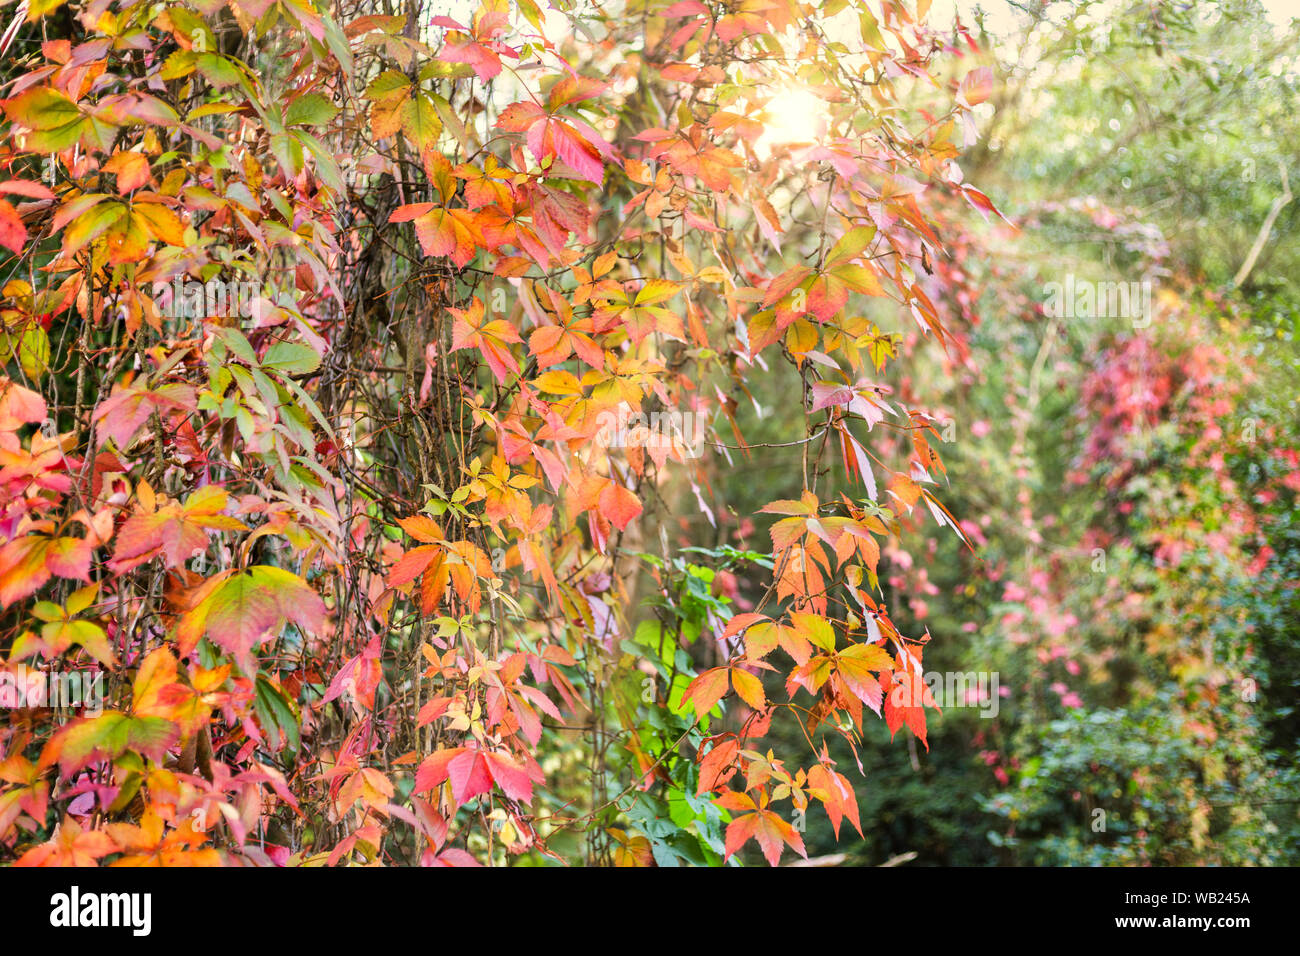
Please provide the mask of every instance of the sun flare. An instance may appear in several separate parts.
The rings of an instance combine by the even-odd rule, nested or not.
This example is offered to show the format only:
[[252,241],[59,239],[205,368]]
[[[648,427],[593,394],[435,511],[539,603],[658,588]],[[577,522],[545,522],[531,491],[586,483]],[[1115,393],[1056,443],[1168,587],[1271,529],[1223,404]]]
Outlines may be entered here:
[[824,136],[829,117],[824,101],[805,88],[787,88],[777,93],[765,106],[765,130],[759,142],[770,148],[775,146],[812,144]]

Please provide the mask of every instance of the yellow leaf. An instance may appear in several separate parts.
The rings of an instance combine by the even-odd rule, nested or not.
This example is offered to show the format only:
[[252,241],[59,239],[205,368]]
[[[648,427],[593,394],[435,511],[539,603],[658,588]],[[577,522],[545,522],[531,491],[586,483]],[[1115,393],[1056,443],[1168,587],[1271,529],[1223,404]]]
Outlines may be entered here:
[[748,672],[737,668],[731,671],[732,684],[737,694],[754,710],[761,710],[767,705],[761,682],[756,676]]
[[156,239],[169,245],[181,247],[186,245],[184,238],[184,227],[176,213],[164,206],[154,203],[138,203],[133,206],[133,215],[140,220],[144,229]]

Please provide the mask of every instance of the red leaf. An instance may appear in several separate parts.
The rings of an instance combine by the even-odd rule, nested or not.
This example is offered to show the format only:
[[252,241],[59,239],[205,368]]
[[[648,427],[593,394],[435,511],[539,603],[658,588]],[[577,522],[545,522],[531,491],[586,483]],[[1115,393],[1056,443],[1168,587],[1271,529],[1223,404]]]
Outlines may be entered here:
[[8,248],[16,254],[20,254],[28,236],[27,230],[21,219],[12,205],[7,200],[0,200],[0,244]]
[[459,806],[482,794],[490,792],[493,782],[484,753],[476,749],[465,749],[462,753],[452,759],[447,767],[452,787],[453,796]]
[[523,803],[531,802],[533,794],[533,781],[528,771],[521,766],[511,756],[497,752],[484,752],[484,758],[487,764],[492,778],[505,794],[512,799]]
[[430,545],[414,548],[406,552],[390,570],[387,580],[387,587],[398,588],[414,580],[426,570],[430,564],[442,554],[444,550],[437,546]]
[[958,90],[957,99],[963,106],[972,107],[986,101],[991,95],[993,90],[994,76],[992,67],[984,66],[971,71],[962,81]]
[[686,690],[683,699],[692,701],[697,714],[701,716],[708,714],[728,690],[729,669],[725,667],[716,667],[705,671],[693,680]]
[[621,530],[625,530],[628,524],[642,512],[642,505],[634,493],[612,479],[600,494],[598,507],[601,514]]

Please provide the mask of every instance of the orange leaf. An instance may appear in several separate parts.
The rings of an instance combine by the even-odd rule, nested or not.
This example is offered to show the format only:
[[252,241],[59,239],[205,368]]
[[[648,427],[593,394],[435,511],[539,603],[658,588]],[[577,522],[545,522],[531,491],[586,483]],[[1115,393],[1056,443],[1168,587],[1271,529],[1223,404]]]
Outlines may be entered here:
[[151,179],[148,159],[141,153],[130,151],[120,151],[113,156],[101,167],[104,172],[116,175],[117,188],[120,194],[126,195],[146,185]]
[[693,703],[696,713],[702,717],[710,712],[720,699],[728,692],[728,667],[717,667],[705,671],[693,680],[685,691],[684,700],[689,700]]
[[761,681],[754,675],[739,668],[732,668],[731,673],[731,679],[733,687],[740,698],[754,710],[762,710],[767,704]]
[[598,506],[601,514],[621,530],[625,530],[628,524],[642,512],[642,505],[634,493],[619,483],[611,480],[600,494]]

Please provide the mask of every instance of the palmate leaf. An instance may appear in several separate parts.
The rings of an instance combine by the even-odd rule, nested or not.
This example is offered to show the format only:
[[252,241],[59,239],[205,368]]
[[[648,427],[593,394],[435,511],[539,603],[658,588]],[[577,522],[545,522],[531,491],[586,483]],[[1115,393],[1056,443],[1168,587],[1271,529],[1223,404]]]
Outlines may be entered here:
[[101,831],[82,828],[71,816],[65,816],[50,841],[28,850],[18,861],[17,866],[48,866],[93,867],[98,859],[117,851],[117,846],[109,835]]
[[751,838],[757,841],[764,856],[770,865],[775,866],[779,863],[784,843],[805,859],[807,854],[801,837],[794,827],[777,813],[755,802],[751,795],[730,791],[716,799],[716,803],[723,808],[741,813],[727,827],[726,836],[725,857],[730,858]]
[[45,767],[57,762],[64,776],[69,776],[91,763],[101,760],[114,760],[130,750],[161,764],[168,749],[178,740],[180,732],[176,724],[164,718],[151,716],[132,716],[116,711],[107,711],[95,717],[77,720],[64,727],[52,737],[41,756],[41,765]]
[[29,89],[5,103],[5,112],[10,120],[28,129],[24,143],[27,149],[40,152],[57,152],[76,144],[88,130],[90,124],[79,106],[60,91],[43,86]]
[[119,531],[112,566],[117,571],[127,570],[160,555],[168,567],[178,566],[207,545],[209,531],[234,530],[248,530],[242,521],[222,513],[227,505],[228,495],[224,489],[210,485],[197,490],[182,504],[173,502],[157,510],[138,513],[129,518]]
[[272,566],[255,566],[241,571],[223,573],[210,581],[200,589],[201,595],[195,607],[183,616],[177,626],[177,635],[182,654],[188,653],[205,633],[214,644],[230,653],[245,673],[256,673],[256,667],[252,651],[277,635],[289,622],[303,630],[318,633],[324,624],[325,608],[323,601],[304,580],[292,572]]
[[681,288],[678,284],[665,279],[655,279],[647,282],[634,293],[624,290],[616,290],[610,298],[602,302],[592,318],[597,331],[604,331],[618,324],[622,325],[634,345],[638,344],[649,334],[657,332],[679,341],[685,341],[685,332],[680,316],[661,304],[673,298]]
[[418,239],[425,254],[434,257],[448,257],[459,267],[464,267],[475,257],[479,237],[477,216],[468,209],[453,209],[432,203],[425,202],[399,206],[390,216],[389,222],[413,221]]
[[424,760],[417,771],[414,792],[419,793],[433,789],[450,779],[453,799],[460,805],[491,791],[494,785],[511,799],[526,803],[532,800],[534,783],[544,779],[535,764],[521,761],[505,753],[473,747],[458,747],[436,751]]
[[110,865],[116,867],[167,866],[221,866],[221,857],[214,848],[194,849],[210,839],[202,829],[195,830],[193,818],[176,821],[179,825],[168,831],[160,815],[150,808],[143,815],[139,826],[120,823],[109,824],[106,829],[123,855]]
[[89,572],[94,545],[91,539],[71,537],[52,538],[39,535],[28,535],[15,538],[0,547],[0,608],[4,608],[37,591],[54,575],[64,578],[90,581]]
[[604,177],[604,162],[614,160],[614,155],[608,143],[594,130],[584,122],[575,118],[565,120],[551,114],[534,102],[519,102],[509,105],[501,114],[496,126],[507,131],[523,133],[530,150],[538,161],[557,160],[574,173],[577,177],[599,185]]
[[155,412],[166,414],[173,411],[193,410],[195,405],[195,391],[189,386],[178,383],[169,383],[154,389],[131,387],[118,388],[105,400],[100,403],[94,415],[97,439],[101,442],[112,440],[120,448],[125,450],[137,433]]
[[521,371],[518,361],[508,346],[522,342],[517,330],[504,319],[488,319],[483,302],[476,296],[468,309],[449,309],[454,317],[452,351],[469,348],[478,348],[498,381],[504,384],[512,374],[517,375]]

